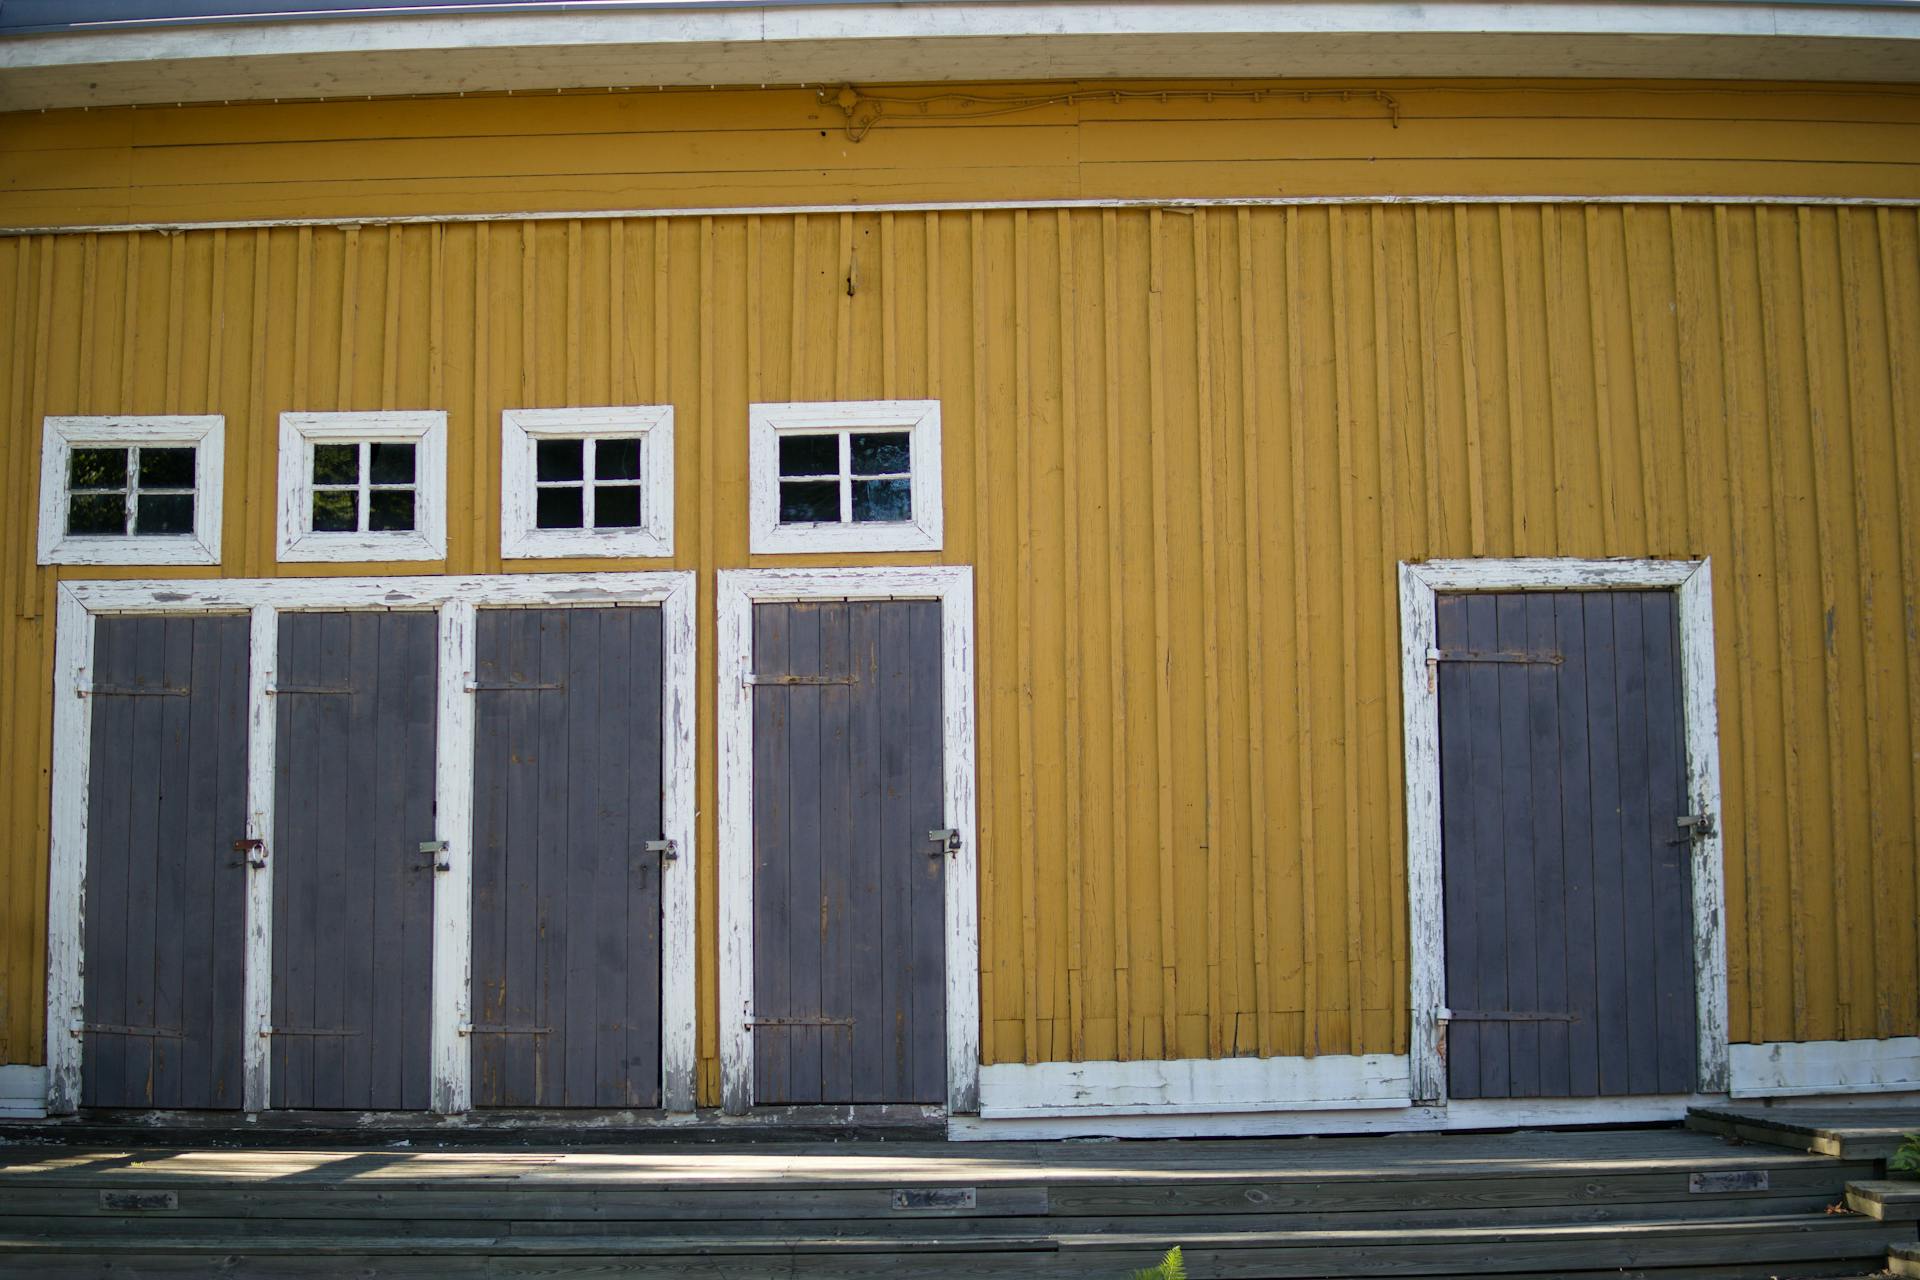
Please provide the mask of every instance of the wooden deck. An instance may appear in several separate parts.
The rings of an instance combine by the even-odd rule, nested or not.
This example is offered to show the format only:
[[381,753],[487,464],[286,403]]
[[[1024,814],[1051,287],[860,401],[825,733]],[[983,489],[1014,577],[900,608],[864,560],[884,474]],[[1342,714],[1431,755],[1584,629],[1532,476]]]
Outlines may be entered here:
[[1878,1177],[1877,1163],[1737,1143],[1683,1129],[1191,1142],[1004,1144],[881,1143],[476,1150],[383,1145],[364,1149],[65,1147],[0,1147],[0,1276],[159,1275],[534,1276],[589,1268],[596,1277],[886,1276],[891,1280],[968,1276],[1123,1277],[1180,1243],[1193,1277],[1576,1275],[1746,1276],[1860,1275],[1883,1268],[1890,1246],[1916,1241],[1916,1225],[1833,1211],[1848,1183]]
[[1766,1105],[1751,1104],[1693,1108],[1687,1124],[1699,1131],[1846,1158],[1885,1160],[1899,1149],[1907,1134],[1920,1132],[1920,1106],[1846,1107],[1786,1104]]

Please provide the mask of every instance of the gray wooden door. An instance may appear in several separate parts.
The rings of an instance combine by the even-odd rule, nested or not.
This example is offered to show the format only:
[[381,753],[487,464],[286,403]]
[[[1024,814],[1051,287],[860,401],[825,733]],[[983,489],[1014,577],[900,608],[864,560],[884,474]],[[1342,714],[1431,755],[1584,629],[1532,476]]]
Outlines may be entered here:
[[434,857],[418,847],[435,839],[436,618],[421,612],[282,613],[279,623],[273,913],[271,1106],[307,1109],[424,1109],[429,1105]]
[[1454,1099],[1691,1093],[1696,1081],[1696,1028],[1688,849],[1676,820],[1686,812],[1676,613],[1673,593],[1657,591],[1442,596],[1436,601],[1442,793],[1449,1092]]
[[928,832],[945,826],[942,769],[941,606],[936,602],[760,604],[755,609],[753,717],[754,895],[754,1094],[756,1103],[940,1103],[946,1099],[944,882],[946,855]]
[[108,617],[95,622],[85,895],[83,1105],[104,1107],[215,1109],[242,1106],[242,1020],[246,863],[233,844],[244,837],[249,624],[245,617]]
[[479,611],[477,637],[472,1079],[475,1106],[645,1108],[660,1106],[661,854],[646,847],[662,837],[662,619],[659,607]]

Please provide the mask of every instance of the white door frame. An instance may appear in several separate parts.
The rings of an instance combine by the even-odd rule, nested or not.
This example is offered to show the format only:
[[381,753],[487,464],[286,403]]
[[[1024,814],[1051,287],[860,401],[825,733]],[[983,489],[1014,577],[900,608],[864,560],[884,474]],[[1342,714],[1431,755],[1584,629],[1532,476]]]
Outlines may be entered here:
[[480,607],[572,607],[655,604],[663,610],[663,827],[680,856],[662,865],[662,1101],[669,1111],[692,1111],[695,1067],[695,576],[691,571],[422,577],[65,582],[57,602],[48,945],[47,1110],[68,1115],[79,1107],[82,1053],[84,898],[91,726],[90,683],[96,617],[105,614],[242,614],[251,616],[246,836],[263,843],[264,863],[250,874],[246,906],[243,1106],[250,1113],[266,1109],[270,1098],[270,1052],[275,732],[274,691],[279,612],[325,610],[410,610],[437,614],[439,649],[436,748],[436,837],[445,842],[449,870],[436,878],[432,980],[432,1111],[451,1115],[470,1108],[470,994],[475,612]]
[[[1539,558],[1444,560],[1399,565],[1408,849],[1411,1051],[1415,1103],[1446,1103],[1444,1054],[1445,960],[1438,696],[1428,652],[1436,647],[1435,593],[1675,589],[1680,637],[1680,673],[1687,788],[1694,812],[1719,816],[1721,797],[1710,561]],[[1728,1078],[1727,974],[1722,843],[1717,824],[1712,832],[1693,841],[1691,863],[1692,920],[1697,1010],[1697,1089],[1706,1094],[1726,1091]]]
[[946,824],[960,832],[960,849],[948,862],[945,879],[947,1029],[947,1108],[950,1115],[978,1111],[979,1043],[977,860],[975,816],[975,728],[972,570],[970,566],[733,570],[718,573],[718,737],[719,759],[718,870],[720,1045],[723,1110],[736,1115],[752,1107],[753,1063],[749,1026],[753,999],[752,687],[745,678],[751,673],[754,604],[762,602],[849,600],[934,599],[942,603],[943,742]]

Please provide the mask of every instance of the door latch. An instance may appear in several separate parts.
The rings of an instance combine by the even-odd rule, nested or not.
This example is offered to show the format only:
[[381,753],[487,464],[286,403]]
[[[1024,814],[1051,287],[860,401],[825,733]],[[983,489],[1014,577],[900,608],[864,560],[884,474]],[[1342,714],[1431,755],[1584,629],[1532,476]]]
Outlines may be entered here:
[[649,840],[645,844],[646,852],[659,854],[663,861],[670,861],[679,859],[679,854],[676,841],[672,839]]
[[232,842],[233,851],[244,854],[243,860],[228,864],[234,866],[246,865],[255,869],[263,869],[267,864],[266,844],[263,838],[243,838]]
[[449,845],[445,840],[421,841],[418,846],[418,853],[432,855],[433,861],[427,864],[422,864],[416,869],[440,872],[447,872],[451,870],[451,864],[447,857]]
[[1698,813],[1677,817],[1676,822],[1681,834],[1682,841],[1689,842],[1713,836],[1716,831],[1715,816],[1709,813]]
[[941,846],[931,856],[939,857],[942,852],[949,855],[957,855],[961,848],[961,836],[959,830],[954,828],[929,830],[928,840]]

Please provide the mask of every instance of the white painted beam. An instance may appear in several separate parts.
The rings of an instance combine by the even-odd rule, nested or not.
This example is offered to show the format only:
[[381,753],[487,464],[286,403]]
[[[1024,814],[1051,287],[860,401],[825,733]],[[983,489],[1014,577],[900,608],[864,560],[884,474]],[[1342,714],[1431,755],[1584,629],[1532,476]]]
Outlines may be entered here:
[[1004,4],[922,3],[659,7],[636,10],[163,26],[17,37],[0,42],[0,110],[148,103],[628,86],[806,84],[1172,77],[1635,77],[1913,82],[1920,75],[1920,7],[1897,5],[1719,3],[1515,4],[1470,0],[1289,3],[1255,0],[1178,4],[1139,0],[1097,5],[1054,0]]
[[1730,1047],[1730,1091],[1734,1097],[1804,1097],[1828,1094],[1905,1092],[1920,1089],[1920,1037],[1899,1037],[1882,1040],[1862,1040],[1789,1043],[1736,1044]]

